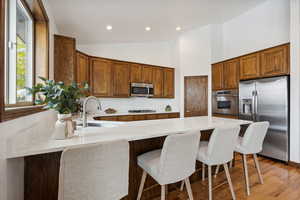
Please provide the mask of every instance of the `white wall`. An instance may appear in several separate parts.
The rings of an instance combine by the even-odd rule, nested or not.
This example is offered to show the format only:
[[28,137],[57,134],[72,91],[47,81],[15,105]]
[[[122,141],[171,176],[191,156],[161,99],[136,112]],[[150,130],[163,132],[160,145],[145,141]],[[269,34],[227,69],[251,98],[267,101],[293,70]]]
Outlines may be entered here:
[[208,94],[209,97],[208,102],[208,110],[209,116],[211,113],[211,88],[210,84],[211,72],[211,38],[210,34],[211,30],[211,26],[205,26],[185,33],[180,36],[178,40],[179,56],[179,64],[181,73],[180,74],[180,110],[183,117],[184,111],[184,76],[198,76],[203,75],[208,76],[208,81],[209,85]]
[[300,49],[300,0],[292,0],[290,5],[291,9],[291,27],[290,32],[291,44],[290,55],[291,53],[290,86],[290,106],[291,110],[290,115],[290,160],[296,162],[300,163],[300,105]]
[[262,4],[252,9],[238,17],[226,22],[222,26],[223,42],[222,46],[223,50],[223,55],[218,58],[214,58],[214,62],[234,57],[252,52],[270,47],[289,42],[290,18],[290,9],[288,0],[268,0]]
[[114,98],[102,98],[100,99],[104,109],[111,107],[115,109],[121,113],[128,111],[130,109],[153,109],[159,111],[164,111],[165,105],[171,105],[174,111],[179,111],[179,75],[178,77],[179,70],[177,67],[177,63],[173,61],[174,51],[174,47],[172,42],[153,42],[149,43],[132,43],[110,44],[78,44],[77,49],[81,51],[90,55],[95,56],[120,60],[136,62],[161,66],[171,67],[175,68],[175,99],[157,99],[135,98],[118,99]]

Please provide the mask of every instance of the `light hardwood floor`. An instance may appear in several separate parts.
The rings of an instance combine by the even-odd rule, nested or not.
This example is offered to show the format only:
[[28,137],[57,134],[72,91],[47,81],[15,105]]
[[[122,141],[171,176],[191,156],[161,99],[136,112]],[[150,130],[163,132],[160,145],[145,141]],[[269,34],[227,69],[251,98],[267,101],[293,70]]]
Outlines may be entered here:
[[[250,182],[250,186],[251,195],[246,197],[245,186],[241,156],[237,156],[236,166],[230,170],[231,177],[233,182],[234,189],[238,200],[300,200],[300,169],[278,162],[273,161],[265,158],[259,157],[259,159],[264,181],[263,185],[259,183],[259,179],[255,167],[253,159],[248,158],[248,166]],[[225,174],[222,170],[216,178],[213,178],[213,186],[215,186],[213,192],[213,200],[230,200],[231,196],[227,181],[225,185],[224,182],[226,179]],[[207,179],[204,181],[199,181],[192,184],[194,200],[204,200],[208,199],[207,184]],[[166,199],[171,200],[188,200],[186,189],[182,192],[178,190],[169,193]],[[154,200],[160,200],[158,198]]]

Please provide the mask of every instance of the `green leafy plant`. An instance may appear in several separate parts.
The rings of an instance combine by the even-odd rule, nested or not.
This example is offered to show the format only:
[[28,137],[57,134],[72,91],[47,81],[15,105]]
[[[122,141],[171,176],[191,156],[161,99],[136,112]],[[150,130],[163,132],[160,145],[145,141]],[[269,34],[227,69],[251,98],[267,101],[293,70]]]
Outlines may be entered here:
[[89,88],[87,83],[84,83],[84,87],[81,88],[80,85],[74,82],[69,85],[65,85],[64,82],[56,82],[52,80],[48,80],[42,77],[38,77],[44,82],[38,84],[32,88],[27,88],[28,91],[36,97],[35,104],[45,104],[45,109],[52,109],[57,111],[61,114],[66,114],[75,113],[79,110],[80,106],[80,101],[79,103],[80,98],[85,96]]

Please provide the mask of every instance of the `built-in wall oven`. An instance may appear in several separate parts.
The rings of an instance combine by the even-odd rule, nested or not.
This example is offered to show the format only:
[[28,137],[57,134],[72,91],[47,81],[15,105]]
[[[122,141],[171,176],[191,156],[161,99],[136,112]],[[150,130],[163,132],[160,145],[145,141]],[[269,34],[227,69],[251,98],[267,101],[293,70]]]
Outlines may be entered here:
[[221,114],[238,116],[238,107],[239,103],[238,90],[236,89],[232,89],[234,90],[227,90],[217,91],[213,91],[212,98],[212,109],[213,114]]

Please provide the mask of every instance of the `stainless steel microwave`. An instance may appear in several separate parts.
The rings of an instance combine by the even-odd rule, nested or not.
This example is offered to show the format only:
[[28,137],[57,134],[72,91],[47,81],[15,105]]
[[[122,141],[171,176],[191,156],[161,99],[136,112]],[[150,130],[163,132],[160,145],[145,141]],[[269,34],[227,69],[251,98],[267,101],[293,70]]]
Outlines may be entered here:
[[149,97],[153,96],[154,92],[153,84],[139,83],[131,83],[131,96],[136,97]]

